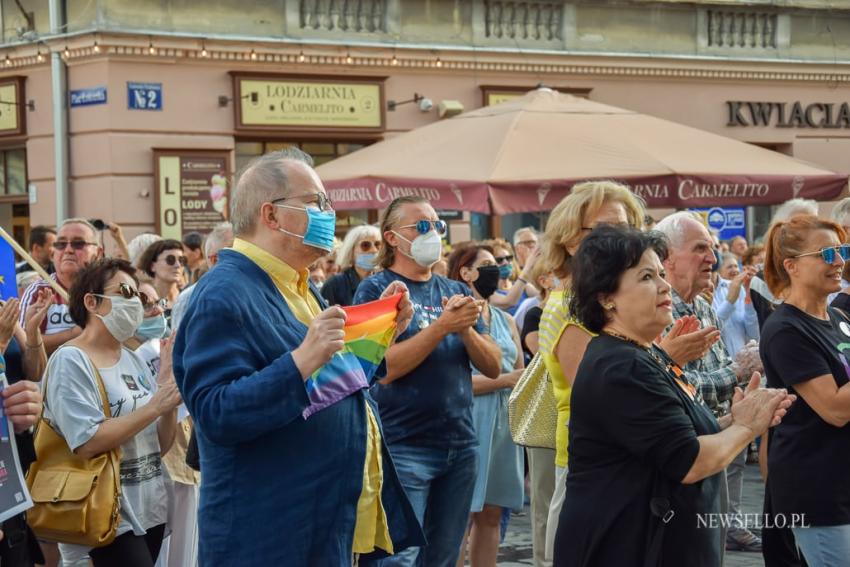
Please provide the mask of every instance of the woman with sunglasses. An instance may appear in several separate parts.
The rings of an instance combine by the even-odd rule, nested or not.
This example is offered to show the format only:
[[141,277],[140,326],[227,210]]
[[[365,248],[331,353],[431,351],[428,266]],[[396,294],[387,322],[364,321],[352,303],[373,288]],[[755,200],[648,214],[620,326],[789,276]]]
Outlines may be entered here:
[[[46,376],[45,416],[63,436],[71,449],[82,458],[90,459],[119,447],[121,452],[121,471],[120,522],[116,539],[105,547],[89,549],[76,545],[59,545],[66,559],[87,552],[95,566],[152,567],[159,553],[166,522],[167,502],[161,465],[162,454],[168,451],[174,439],[176,424],[176,409],[181,401],[171,369],[171,342],[163,348],[158,379],[156,383],[144,359],[122,345],[136,333],[144,317],[144,304],[150,300],[138,291],[134,268],[124,260],[106,259],[91,264],[79,273],[70,291],[70,315],[83,333],[56,351],[49,361]],[[107,393],[111,417],[105,418],[97,380],[101,379]]]
[[770,435],[767,450],[768,471],[766,488],[774,517],[803,518],[806,524],[791,525],[797,545],[809,565],[846,565],[850,552],[850,443],[850,367],[847,360],[850,347],[850,320],[848,314],[827,306],[827,296],[839,290],[843,267],[850,258],[850,245],[845,245],[845,232],[838,224],[810,215],[796,215],[771,227],[766,239],[765,279],[772,295],[785,299],[764,323],[760,348],[769,387],[786,387],[799,395],[796,405]]
[[[568,429],[572,386],[578,366],[593,335],[590,331],[568,313],[567,306],[572,296],[571,283],[573,258],[582,242],[597,226],[612,225],[641,227],[644,214],[643,207],[631,191],[623,185],[609,181],[577,183],[569,194],[553,210],[547,222],[543,239],[544,260],[560,284],[550,292],[549,297],[543,308],[539,328],[539,349],[547,371],[552,380],[557,407],[555,471],[555,486],[550,504],[545,533],[545,541],[546,559],[551,559],[560,510],[565,498],[568,467]],[[531,466],[535,468],[542,459],[531,459]]]
[[153,243],[147,248],[138,261],[138,266],[148,277],[152,278],[152,283],[160,297],[166,300],[166,318],[170,320],[170,311],[179,294],[187,261],[184,255],[183,246],[179,240],[165,239]]
[[378,253],[382,246],[380,231],[377,227],[370,225],[363,225],[352,228],[345,237],[336,255],[340,272],[326,280],[320,292],[330,305],[350,306],[359,282],[376,270]]
[[491,247],[500,273],[499,287],[490,299],[491,304],[504,310],[513,316],[521,303],[526,299],[537,295],[537,291],[530,283],[530,274],[540,255],[536,249],[530,253],[522,270],[518,274],[518,266],[511,245],[503,239],[491,239],[483,243]]

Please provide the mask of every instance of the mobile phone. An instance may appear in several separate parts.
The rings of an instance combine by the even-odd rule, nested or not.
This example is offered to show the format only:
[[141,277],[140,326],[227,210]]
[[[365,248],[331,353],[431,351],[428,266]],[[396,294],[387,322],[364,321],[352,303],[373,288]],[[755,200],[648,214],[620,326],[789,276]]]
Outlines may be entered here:
[[108,228],[108,226],[103,220],[99,219],[90,219],[89,221],[95,228],[96,229],[102,231]]

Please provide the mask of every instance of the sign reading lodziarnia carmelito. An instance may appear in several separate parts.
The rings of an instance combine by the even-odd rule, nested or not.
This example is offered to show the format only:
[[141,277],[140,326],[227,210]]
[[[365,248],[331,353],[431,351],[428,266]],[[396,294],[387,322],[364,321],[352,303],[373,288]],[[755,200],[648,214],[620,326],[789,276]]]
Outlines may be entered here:
[[380,131],[384,126],[383,80],[360,81],[327,79],[243,76],[234,75],[237,113],[237,124],[239,129],[300,129],[357,130]]

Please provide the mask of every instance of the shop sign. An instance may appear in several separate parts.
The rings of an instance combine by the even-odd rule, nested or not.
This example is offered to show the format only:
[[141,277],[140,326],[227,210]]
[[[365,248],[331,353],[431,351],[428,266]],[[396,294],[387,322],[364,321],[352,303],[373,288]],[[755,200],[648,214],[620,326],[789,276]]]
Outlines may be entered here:
[[24,77],[11,77],[6,79],[0,80],[0,136],[11,136],[24,134],[26,130],[25,125],[25,100],[23,83]]
[[[533,86],[524,87],[518,86],[496,86],[484,85],[481,86],[483,106],[489,106],[514,100],[537,88]],[[558,87],[549,87],[554,90],[564,94],[569,94],[583,98],[588,98],[592,89],[588,88]]]
[[699,214],[704,218],[708,227],[716,231],[720,240],[729,240],[737,236],[746,236],[746,214],[744,207],[715,207],[713,208],[699,208],[690,210]]
[[208,233],[219,223],[228,220],[228,205],[229,151],[155,150],[157,231],[164,238],[182,239],[183,234],[192,231]]
[[94,105],[105,104],[107,101],[107,88],[104,86],[89,88],[70,91],[70,107],[76,107]]
[[239,129],[293,129],[363,131],[382,131],[384,126],[383,81],[316,80],[301,78],[271,78],[235,76],[237,123]]
[[162,111],[162,83],[149,83],[127,82],[128,105],[128,109],[133,110]]
[[764,127],[829,129],[850,128],[850,103],[817,103],[805,104],[798,101],[792,103],[782,102],[726,101],[727,113],[727,127]]

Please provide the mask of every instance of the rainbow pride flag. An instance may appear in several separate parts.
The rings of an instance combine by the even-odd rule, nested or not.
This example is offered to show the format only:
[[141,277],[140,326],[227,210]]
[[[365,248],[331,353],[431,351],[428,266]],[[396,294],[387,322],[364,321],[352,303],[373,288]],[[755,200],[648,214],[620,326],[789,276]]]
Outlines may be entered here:
[[302,414],[305,419],[311,415],[335,403],[364,388],[369,388],[369,383],[382,361],[395,333],[397,308],[403,294],[396,295],[364,304],[343,308],[347,315],[345,327],[345,346],[306,381],[306,387],[311,403]]

